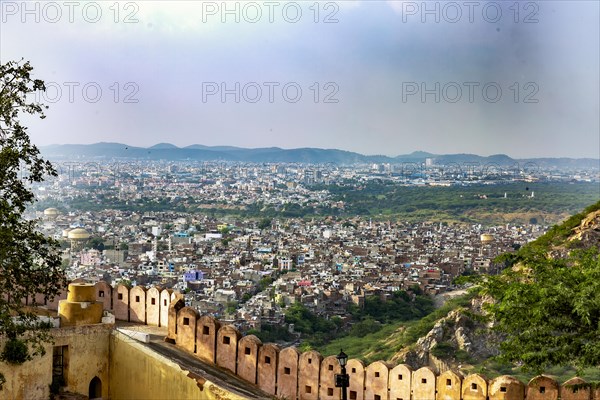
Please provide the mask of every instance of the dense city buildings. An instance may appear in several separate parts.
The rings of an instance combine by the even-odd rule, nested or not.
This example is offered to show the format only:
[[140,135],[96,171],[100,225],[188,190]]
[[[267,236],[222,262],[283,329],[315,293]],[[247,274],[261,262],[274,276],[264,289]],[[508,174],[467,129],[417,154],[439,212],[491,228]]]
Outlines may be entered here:
[[[417,222],[359,216],[246,218],[234,215],[211,216],[201,212],[202,207],[227,208],[273,207],[277,210],[310,204],[344,209],[345,203],[334,200],[324,184],[340,182],[358,187],[371,179],[390,179],[400,185],[468,185],[474,182],[468,177],[440,180],[432,175],[413,180],[391,172],[389,166],[302,166],[282,164],[240,165],[148,162],[138,164],[88,164],[85,171],[82,165],[35,189],[42,203],[56,206],[32,212],[30,216],[41,218],[41,229],[62,243],[64,264],[69,278],[174,289],[184,292],[186,305],[233,324],[241,330],[260,329],[264,324],[283,324],[285,308],[294,303],[300,303],[316,314],[328,319],[336,316],[349,321],[348,304],[363,305],[366,296],[375,295],[384,299],[399,290],[409,291],[417,286],[424,293],[435,295],[454,289],[453,279],[463,274],[496,273],[503,267],[493,260],[502,253],[514,250],[541,235],[548,227],[537,223],[490,225],[449,222]],[[551,178],[541,171],[529,176],[521,171],[519,179],[535,181]],[[593,173],[578,172],[578,179],[571,173],[565,180],[579,179],[598,180]],[[87,211],[76,207],[81,198],[86,198]],[[118,199],[123,207],[111,208],[109,199]],[[143,198],[147,210],[133,205]],[[520,195],[534,200],[535,192]],[[187,210],[191,204],[196,204],[195,213]],[[431,171],[430,161],[425,169]]]

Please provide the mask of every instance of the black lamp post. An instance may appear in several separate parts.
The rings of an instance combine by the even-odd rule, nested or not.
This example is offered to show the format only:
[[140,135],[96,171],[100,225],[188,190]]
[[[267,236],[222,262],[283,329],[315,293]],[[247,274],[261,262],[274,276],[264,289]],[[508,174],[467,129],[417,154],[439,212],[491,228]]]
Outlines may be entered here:
[[346,372],[346,367],[348,356],[344,353],[342,348],[340,352],[337,356],[338,361],[341,367],[341,374],[335,374],[335,386],[341,388],[342,392],[342,400],[347,400],[347,389],[349,386],[349,376]]

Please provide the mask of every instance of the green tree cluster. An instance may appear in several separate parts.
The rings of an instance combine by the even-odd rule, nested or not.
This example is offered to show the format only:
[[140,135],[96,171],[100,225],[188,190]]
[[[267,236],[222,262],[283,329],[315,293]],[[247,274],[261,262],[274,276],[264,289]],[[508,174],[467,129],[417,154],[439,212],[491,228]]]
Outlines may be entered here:
[[355,319],[360,320],[367,318],[373,319],[385,324],[400,321],[406,321],[423,317],[431,312],[434,308],[433,301],[429,296],[418,294],[412,300],[410,295],[405,291],[395,291],[389,299],[383,299],[378,296],[367,296],[365,299],[365,304],[363,308],[353,307],[351,311]]
[[[496,329],[507,337],[500,345],[501,352],[500,361],[521,364],[524,371],[541,372],[553,366],[569,366],[581,370],[586,367],[600,367],[600,242],[591,245],[565,240],[572,234],[573,230],[589,213],[600,210],[600,201],[553,228],[537,240],[523,247],[517,253],[501,258],[507,267],[501,275],[484,277],[480,283],[482,294],[490,296],[494,300],[485,307],[496,324]],[[556,256],[556,247],[569,251],[566,257]]]
[[524,371],[533,370],[541,372],[550,367],[567,365],[580,369],[590,366],[600,367],[600,255],[598,249],[593,248],[586,250],[576,250],[567,258],[551,258],[545,253],[530,255],[518,265],[507,269],[501,275],[488,277],[482,285],[482,293],[490,296],[496,300],[486,306],[496,322],[496,329],[506,335],[506,340],[500,344],[501,354],[500,360],[522,364]]
[[319,316],[312,312],[305,306],[298,302],[288,306],[285,312],[285,322],[289,324],[294,324],[294,330],[303,334],[310,335],[316,333],[326,333],[334,331],[336,327],[335,323],[332,321]]
[[269,228],[271,226],[272,220],[269,218],[262,218],[258,224],[258,228],[262,230]]
[[3,361],[19,363],[30,359],[35,355],[44,353],[43,343],[50,339],[48,325],[40,323],[36,316],[30,309],[23,306],[20,300],[38,293],[52,299],[66,286],[66,278],[61,266],[58,242],[40,233],[36,228],[37,221],[24,219],[24,212],[35,200],[30,184],[44,181],[45,176],[57,176],[52,164],[42,158],[38,149],[31,141],[20,119],[23,113],[44,118],[45,105],[30,101],[34,92],[46,89],[42,80],[31,78],[32,68],[29,62],[18,62],[10,61],[0,66],[0,335],[9,338],[0,356]]
[[89,241],[88,245],[92,248],[97,250],[102,251],[105,249],[104,241],[99,237],[92,237]]
[[260,331],[252,329],[247,332],[247,334],[253,334],[259,338],[263,343],[284,341],[287,342],[293,339],[293,335],[291,334],[286,326],[276,325],[263,324]]
[[236,301],[230,301],[232,302],[227,302],[226,305],[225,310],[226,314],[231,314],[229,315],[235,314],[238,308],[238,302]]

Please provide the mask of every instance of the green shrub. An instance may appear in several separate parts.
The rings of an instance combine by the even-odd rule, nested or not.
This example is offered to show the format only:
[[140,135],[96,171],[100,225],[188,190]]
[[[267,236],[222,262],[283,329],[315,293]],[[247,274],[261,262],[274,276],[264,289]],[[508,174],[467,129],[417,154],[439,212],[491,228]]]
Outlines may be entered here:
[[370,333],[374,333],[378,331],[381,327],[381,323],[372,319],[373,318],[368,318],[364,320],[355,324],[351,329],[349,335],[356,337],[363,337]]
[[29,350],[26,343],[24,341],[17,339],[9,339],[6,343],[2,352],[0,355],[0,360],[12,364],[21,364],[30,359]]
[[456,351],[456,349],[451,343],[445,342],[440,342],[433,347],[430,352],[433,356],[440,358],[446,358],[453,355]]
[[472,363],[473,361],[472,357],[470,355],[466,350],[460,349],[454,353],[454,355],[455,359],[460,362],[465,363]]

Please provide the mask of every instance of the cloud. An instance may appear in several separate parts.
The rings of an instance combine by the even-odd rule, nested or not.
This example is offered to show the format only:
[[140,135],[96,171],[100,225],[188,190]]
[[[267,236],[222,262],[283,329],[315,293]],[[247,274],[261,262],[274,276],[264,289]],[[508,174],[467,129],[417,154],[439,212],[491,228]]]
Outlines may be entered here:
[[[475,24],[468,21],[465,13],[460,23],[434,22],[430,15],[424,24],[419,14],[411,15],[405,24],[401,15],[405,1],[366,1],[319,2],[318,15],[313,2],[279,2],[271,24],[265,2],[227,2],[228,12],[224,13],[223,1],[211,2],[180,1],[170,2],[118,2],[118,15],[113,2],[103,2],[103,19],[96,24],[81,19],[73,23],[23,22],[18,14],[1,27],[0,54],[2,60],[25,58],[32,61],[36,78],[58,82],[68,92],[63,82],[80,81],[72,103],[65,99],[51,104],[46,121],[31,124],[31,135],[37,143],[119,141],[146,146],[168,140],[183,145],[194,143],[290,147],[294,146],[339,147],[369,153],[397,153],[414,150],[502,153],[518,156],[539,155],[598,156],[598,20],[598,2],[540,4],[539,24],[515,24],[508,8],[504,20],[496,24],[481,20],[481,6]],[[224,103],[217,94],[208,103],[202,103],[202,83],[209,81],[235,88],[235,83],[258,82],[267,93],[263,82],[280,82],[275,102],[234,102],[235,95],[228,95]],[[456,81],[465,91],[462,101],[455,104],[422,100],[418,94],[403,103],[402,82],[424,82],[428,88]],[[502,85],[503,101],[492,105],[481,99],[481,86],[490,81]],[[303,87],[302,101],[293,104],[282,101],[281,88],[286,82],[297,82]],[[82,101],[82,88],[86,82],[99,82],[104,96],[97,104]],[[323,103],[328,81],[337,83],[339,104]],[[523,104],[530,81],[539,85],[538,104]],[[480,81],[476,102],[470,103],[463,82]],[[133,80],[139,87],[137,104],[123,103]],[[284,20],[293,14],[301,6],[302,18],[296,22]],[[324,18],[332,13],[337,22],[324,24]],[[252,23],[258,6],[263,20]],[[518,102],[512,101],[518,87]]]

